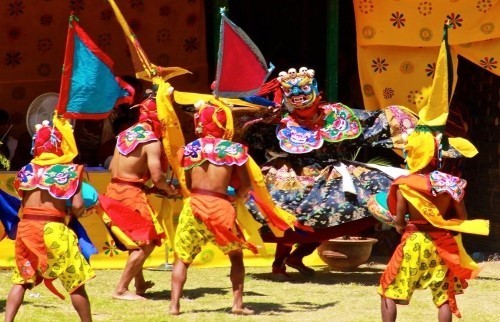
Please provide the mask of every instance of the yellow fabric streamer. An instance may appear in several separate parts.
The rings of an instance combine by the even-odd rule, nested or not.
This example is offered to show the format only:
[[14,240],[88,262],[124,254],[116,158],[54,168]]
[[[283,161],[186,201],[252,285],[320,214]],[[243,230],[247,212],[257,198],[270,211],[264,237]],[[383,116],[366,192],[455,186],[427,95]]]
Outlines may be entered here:
[[136,36],[132,31],[114,0],[108,0],[114,12],[118,22],[122,28],[125,35],[130,52],[137,78],[154,82],[154,78],[159,77],[166,81],[173,77],[191,72],[182,68],[176,67],[165,67],[157,66],[150,62],[150,61],[139,42]]
[[472,274],[471,278],[475,278],[479,273],[481,271],[481,267],[469,256],[463,245],[462,238],[462,234],[457,234],[459,235],[454,236],[455,241],[457,245],[459,252],[459,259],[460,265],[461,267],[469,269],[473,271],[473,276]]
[[262,109],[262,105],[255,104],[239,99],[226,98],[220,97],[217,99],[211,94],[206,94],[187,92],[175,91],[173,95],[175,102],[181,105],[193,105],[200,100],[207,102],[214,100],[220,101],[227,106],[231,108],[235,106],[242,107],[246,107],[257,110]]
[[[447,33],[450,26],[445,25],[445,33],[440,48],[433,81],[431,87],[422,90],[423,101],[417,105],[419,109],[418,113],[419,117],[415,131],[409,135],[407,144],[404,148],[406,153],[406,162],[411,172],[416,172],[422,170],[435,158],[444,156],[448,156],[442,141],[442,134],[448,118],[449,110],[449,94],[450,90],[449,77],[453,77],[449,73],[450,62],[448,60],[448,56]],[[471,157],[477,154],[477,149],[467,140],[463,138],[455,138],[449,140],[451,146],[457,150],[462,156]],[[438,153],[437,148],[443,153]]]
[[464,157],[471,158],[478,154],[478,151],[476,147],[469,141],[463,138],[458,137],[456,138],[449,138],[449,144],[463,155]]
[[137,77],[147,80],[151,80],[153,75],[153,67],[149,60],[147,56],[138,42],[136,37],[133,33],[131,29],[128,25],[120,10],[116,4],[114,0],[108,0],[115,14],[116,18],[118,22],[122,28],[127,40],[127,44],[129,47],[132,58],[132,60]]
[[[276,206],[269,193],[267,189],[263,175],[260,168],[253,159],[249,155],[249,158],[245,165],[248,172],[250,179],[251,177],[252,190],[260,200],[266,204],[269,208],[274,210],[277,215],[292,229],[294,229],[294,224],[297,222],[297,218],[292,214]],[[284,236],[284,232],[268,222],[269,227],[275,236],[280,237]]]
[[171,95],[169,92],[173,90],[169,83],[165,82],[162,78],[158,77],[154,79],[154,84],[158,85],[158,89],[156,98],[158,117],[162,125],[162,142],[169,164],[177,178],[180,186],[183,197],[188,197],[190,193],[186,185],[185,173],[178,160],[176,154],[181,147],[185,145],[184,137],[182,131],[178,118],[174,110],[173,105],[170,99]]
[[61,148],[63,151],[63,155],[59,156],[55,154],[47,152],[41,153],[38,157],[33,158],[32,163],[43,166],[59,164],[71,163],[78,154],[78,152],[75,140],[73,133],[73,128],[69,121],[61,117],[54,113],[53,122],[53,126],[62,134]]
[[424,195],[418,192],[405,184],[400,184],[399,188],[404,198],[410,202],[422,215],[430,223],[435,227],[441,228],[454,231],[487,236],[489,233],[489,221],[481,219],[467,220],[452,219],[448,220],[444,220],[438,208]]
[[244,234],[245,240],[251,243],[256,246],[259,254],[263,256],[267,256],[267,252],[264,243],[260,234],[259,230],[263,225],[255,220],[248,210],[245,205],[244,199],[238,197],[236,203],[236,216],[237,223],[240,228]]
[[167,236],[167,241],[170,248],[173,248],[173,243],[175,236],[175,230],[176,228],[174,222],[174,215],[179,205],[183,202],[167,198],[162,198],[161,203],[160,210],[158,214],[158,220],[163,228]]
[[448,85],[449,76],[448,73],[448,69],[447,48],[445,40],[442,40],[438,56],[436,63],[436,67],[431,89],[425,89],[423,96],[426,96],[426,104],[418,111],[419,119],[419,124],[423,124],[429,126],[441,126],[446,124],[449,112],[449,105],[448,94],[450,89]]

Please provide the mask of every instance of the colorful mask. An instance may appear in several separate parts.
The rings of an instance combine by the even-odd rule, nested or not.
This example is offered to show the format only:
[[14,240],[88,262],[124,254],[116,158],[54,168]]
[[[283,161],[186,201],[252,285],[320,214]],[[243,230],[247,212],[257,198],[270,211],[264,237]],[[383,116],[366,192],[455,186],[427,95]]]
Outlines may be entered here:
[[302,66],[297,74],[296,69],[290,68],[287,73],[283,71],[279,73],[278,80],[280,82],[284,97],[284,104],[291,112],[302,112],[316,106],[317,99],[319,98],[318,93],[317,82],[314,77],[315,71]]
[[198,137],[203,137],[210,136],[218,138],[225,138],[227,132],[226,127],[227,117],[225,112],[222,108],[212,105],[208,105],[203,102],[199,102],[194,105],[198,108],[198,112],[194,114],[195,132]]

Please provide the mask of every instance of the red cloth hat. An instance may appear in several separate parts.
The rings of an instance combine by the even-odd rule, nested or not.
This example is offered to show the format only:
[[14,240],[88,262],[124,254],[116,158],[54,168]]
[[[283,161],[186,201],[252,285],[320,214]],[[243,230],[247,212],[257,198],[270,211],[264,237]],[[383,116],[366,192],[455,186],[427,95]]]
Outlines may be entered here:
[[43,152],[52,153],[58,156],[62,156],[64,153],[61,147],[62,138],[62,134],[54,127],[50,125],[49,121],[46,120],[41,123],[36,125],[36,132],[33,138],[33,155],[36,157],[40,156]]
[[161,139],[162,135],[162,131],[161,124],[158,118],[157,107],[155,99],[151,97],[149,97],[139,104],[140,109],[139,122],[148,122],[152,125],[154,132],[158,139]]
[[204,104],[194,116],[195,130],[197,136],[200,137],[212,136],[218,138],[223,138],[226,131],[226,123],[227,119],[225,113],[223,109],[212,105],[206,105]]

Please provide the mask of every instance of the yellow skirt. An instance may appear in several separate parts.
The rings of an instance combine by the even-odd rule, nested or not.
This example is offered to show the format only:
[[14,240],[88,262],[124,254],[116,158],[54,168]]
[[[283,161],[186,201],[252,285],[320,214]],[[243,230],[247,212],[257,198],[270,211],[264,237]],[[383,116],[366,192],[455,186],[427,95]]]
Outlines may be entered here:
[[[55,222],[47,222],[43,227],[43,240],[45,247],[45,252],[39,252],[35,249],[31,250],[31,238],[41,232],[34,231],[32,225],[25,225],[21,222],[18,229],[18,235],[16,241],[16,248],[18,243],[25,245],[24,256],[22,261],[18,261],[13,273],[12,280],[13,284],[31,284],[35,285],[41,281],[41,276],[45,279],[59,279],[64,287],[70,294],[89,280],[95,277],[95,273],[80,251],[75,233],[64,224]],[[48,267],[40,267],[40,262],[46,262]],[[46,259],[39,258],[40,254],[46,255]],[[27,271],[32,272],[27,275]]]
[[[424,232],[413,232],[406,242],[403,248],[403,258],[397,274],[384,292],[380,286],[377,292],[383,296],[395,300],[399,304],[408,304],[414,291],[418,289],[431,289],[434,304],[438,307],[445,303],[449,299],[448,292],[449,283],[448,280],[449,269],[442,258],[438,255],[437,250],[430,236]],[[463,287],[459,279],[456,277],[453,279],[455,294],[463,294]]]
[[237,242],[229,242],[225,245],[221,245],[217,243],[214,235],[201,220],[195,217],[191,208],[190,201],[190,197],[184,201],[184,205],[181,213],[175,235],[174,244],[174,250],[178,258],[182,260],[185,263],[192,263],[196,256],[196,255],[200,253],[203,246],[210,242],[217,246],[225,254],[233,250],[242,250],[242,245]]

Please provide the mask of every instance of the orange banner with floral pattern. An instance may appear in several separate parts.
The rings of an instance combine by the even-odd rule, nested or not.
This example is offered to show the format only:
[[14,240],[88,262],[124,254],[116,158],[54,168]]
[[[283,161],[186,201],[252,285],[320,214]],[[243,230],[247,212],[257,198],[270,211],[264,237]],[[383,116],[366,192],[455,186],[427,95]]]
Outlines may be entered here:
[[449,21],[452,26],[449,32],[449,41],[452,53],[456,79],[457,55],[463,56],[480,67],[500,76],[499,60],[500,56],[500,4],[498,0],[472,0],[468,1],[448,0],[432,0],[428,1],[416,0],[395,1],[389,0],[353,0],[356,22],[358,67],[365,107],[369,110],[376,110],[393,104],[406,106],[416,112],[416,107],[421,99],[421,88],[431,86],[442,36],[444,21]]

